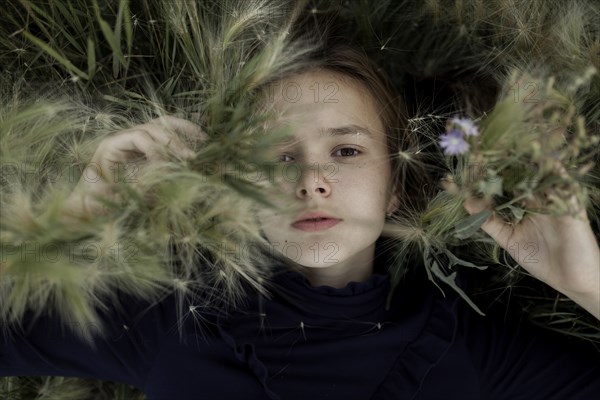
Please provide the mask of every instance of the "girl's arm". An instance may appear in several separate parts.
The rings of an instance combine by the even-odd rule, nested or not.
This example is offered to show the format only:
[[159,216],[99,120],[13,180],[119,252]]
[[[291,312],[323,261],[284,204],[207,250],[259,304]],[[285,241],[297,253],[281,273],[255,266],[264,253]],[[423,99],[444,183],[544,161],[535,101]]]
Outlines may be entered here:
[[480,398],[499,399],[556,399],[583,400],[600,398],[600,351],[593,343],[580,341],[563,335],[538,328],[525,321],[503,322],[500,318],[483,317],[475,313],[467,307],[463,307],[459,315],[460,340],[467,349],[474,367],[478,374],[481,388]]
[[[118,304],[107,304],[105,309],[95,309],[103,323],[104,337],[92,336],[95,327],[84,327],[71,325],[47,313],[57,310],[29,310],[19,321],[19,326],[0,326],[0,375],[8,376],[27,375],[51,375],[74,376],[121,381],[137,386],[143,382],[142,376],[151,364],[160,338],[166,334],[166,326],[175,324],[164,315],[175,314],[175,310],[153,307],[149,303],[118,293],[118,299],[126,299]],[[196,124],[177,118],[165,116],[148,123],[115,133],[102,141],[96,150],[86,172],[69,198],[64,216],[65,222],[74,224],[81,223],[80,218],[90,219],[105,211],[95,197],[110,197],[114,165],[134,162],[141,165],[163,159],[161,147],[165,146],[181,157],[190,157],[194,154],[172,133],[177,132],[194,140],[206,140],[206,135]],[[60,291],[60,281],[56,285]]]
[[20,327],[12,326],[4,327],[0,333],[0,376],[71,376],[121,382],[143,389],[146,375],[151,369],[165,336],[175,324],[175,310],[168,298],[159,304],[143,302],[124,295],[118,295],[118,304],[112,304],[107,310],[98,310],[104,329],[104,335],[90,334],[92,327],[66,326],[58,319],[45,314],[33,320],[33,312],[28,312]]

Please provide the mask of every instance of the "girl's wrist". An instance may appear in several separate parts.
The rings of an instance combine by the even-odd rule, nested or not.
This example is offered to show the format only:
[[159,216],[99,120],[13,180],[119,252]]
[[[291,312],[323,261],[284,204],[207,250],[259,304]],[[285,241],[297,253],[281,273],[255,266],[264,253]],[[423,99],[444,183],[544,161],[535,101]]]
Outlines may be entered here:
[[573,301],[593,315],[596,319],[600,320],[600,281],[598,281],[596,287],[586,292],[572,292],[564,291],[563,293]]

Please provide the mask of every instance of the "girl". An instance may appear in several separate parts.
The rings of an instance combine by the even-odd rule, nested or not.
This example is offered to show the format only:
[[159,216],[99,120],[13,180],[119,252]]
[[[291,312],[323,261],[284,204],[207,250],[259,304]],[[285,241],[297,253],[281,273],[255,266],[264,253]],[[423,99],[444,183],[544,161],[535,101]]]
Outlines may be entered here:
[[[264,235],[273,247],[269,298],[246,286],[243,306],[223,313],[200,307],[203,299],[186,299],[185,308],[190,310],[181,321],[176,318],[178,303],[172,294],[151,305],[122,295],[118,304],[98,310],[108,334],[90,344],[63,330],[56,320],[44,315],[20,332],[4,333],[0,348],[0,375],[55,375],[87,377],[128,383],[142,389],[150,399],[398,399],[482,398],[591,399],[600,395],[600,355],[581,344],[568,345],[562,340],[527,327],[509,326],[477,316],[456,296],[441,297],[416,270],[394,291],[389,308],[385,306],[390,289],[388,266],[392,264],[381,236],[387,217],[416,202],[431,185],[424,176],[413,174],[400,180],[395,153],[411,144],[410,138],[397,136],[405,121],[385,79],[362,53],[344,47],[334,48],[314,64],[272,83],[267,92],[275,94],[264,102],[280,115],[276,122],[292,129],[290,139],[274,148],[279,164],[300,166],[297,174],[281,174],[273,178],[280,190],[272,193],[278,211],[261,210],[257,213]],[[588,222],[566,217],[535,216],[510,230],[493,216],[482,227],[502,246],[521,240],[539,243],[540,265],[521,264],[535,276],[564,293],[599,318],[599,250]],[[167,146],[185,158],[194,155],[174,134],[205,137],[200,127],[179,118],[165,117],[113,135],[101,143],[92,159],[105,175],[115,163],[124,163],[134,153],[142,153],[149,164],[160,159],[159,146]],[[82,181],[71,197],[70,221],[90,217],[103,211],[95,196],[110,196],[110,184]],[[486,207],[473,198],[465,204],[470,213]],[[301,95],[294,97],[276,88],[293,86]],[[326,95],[315,96],[315,86],[326,89]]]
[[[418,145],[408,128],[403,103],[392,93],[389,82],[365,56],[351,48],[334,46],[300,68],[266,85],[263,105],[279,116],[274,124],[289,128],[290,138],[272,149],[280,168],[275,169],[275,187],[263,183],[274,207],[255,211],[271,253],[268,268],[271,272],[268,295],[245,285],[238,308],[209,308],[214,293],[204,291],[183,300],[169,292],[159,301],[149,303],[118,292],[116,302],[96,309],[105,328],[104,336],[87,343],[48,314],[34,319],[38,310],[31,310],[23,320],[23,330],[2,329],[0,344],[0,375],[67,375],[125,382],[143,390],[150,399],[292,399],[325,398],[354,399],[525,398],[590,399],[600,394],[600,357],[590,349],[522,326],[507,326],[479,317],[456,296],[442,297],[414,267],[392,293],[390,279],[398,260],[394,260],[382,235],[387,220],[413,211],[437,188],[437,182],[418,169],[408,168],[397,155]],[[518,260],[532,274],[567,295],[599,318],[599,273],[598,248],[582,210],[580,219],[537,216],[510,230],[498,217],[492,217],[482,226],[502,247],[522,241],[539,243],[538,265]],[[112,135],[98,146],[87,173],[69,199],[68,222],[75,225],[105,212],[101,198],[113,198],[113,186],[108,183],[118,165],[134,166],[141,154],[145,169],[162,160],[165,146],[183,158],[195,158],[185,141],[208,139],[200,127],[187,121],[168,116]],[[70,63],[68,69],[84,79],[96,73],[94,43],[104,36],[113,50],[110,86],[118,79],[120,62],[125,62],[118,37],[129,37],[133,58],[145,53],[133,46],[133,29],[148,29],[146,39],[164,36],[155,31],[160,8],[150,8],[146,18],[128,15],[126,2],[119,2],[114,31],[102,15],[111,8],[96,6],[91,26],[100,22],[103,36],[73,34],[79,24],[63,27],[70,14],[86,14],[72,6],[58,7],[55,13],[40,11],[37,22],[47,15],[57,15],[53,24],[39,23],[41,32],[55,26],[73,42],[84,37],[88,63],[87,74]],[[179,48],[166,45],[172,36],[193,44],[184,48],[192,54],[218,31],[227,33],[218,47],[199,48],[198,53],[212,51],[209,64],[219,65],[219,53],[238,40],[246,52],[255,32],[262,41],[260,28],[237,35],[246,22],[266,11],[249,7],[227,32],[219,22],[213,32],[198,29],[195,4],[208,3],[205,13],[228,12],[232,2],[155,2],[174,4],[163,13],[177,27],[160,42],[161,57],[178,53]],[[466,203],[470,213],[483,207],[475,199]],[[411,14],[407,2],[399,2],[402,13]],[[199,64],[193,76],[199,78],[204,69]],[[169,72],[175,71],[184,63],[172,63]],[[187,312],[180,318],[178,311],[183,307]],[[276,24],[267,20],[265,30]]]

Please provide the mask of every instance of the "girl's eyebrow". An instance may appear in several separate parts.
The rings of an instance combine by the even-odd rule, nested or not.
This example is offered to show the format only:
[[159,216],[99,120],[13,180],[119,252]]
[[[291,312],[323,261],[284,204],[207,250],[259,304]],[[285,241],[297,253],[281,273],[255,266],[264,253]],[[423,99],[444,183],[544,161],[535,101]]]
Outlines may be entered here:
[[[321,136],[327,135],[332,137],[350,135],[357,136],[355,135],[363,134],[370,138],[374,137],[372,133],[368,128],[360,126],[355,124],[345,126],[332,128],[324,128],[320,129]],[[281,146],[293,146],[301,141],[294,135],[292,135],[285,140],[278,143]]]
[[320,133],[325,134],[332,136],[355,135],[361,134],[365,134],[369,137],[373,137],[373,135],[369,129],[355,124],[345,126],[332,128],[322,129]]

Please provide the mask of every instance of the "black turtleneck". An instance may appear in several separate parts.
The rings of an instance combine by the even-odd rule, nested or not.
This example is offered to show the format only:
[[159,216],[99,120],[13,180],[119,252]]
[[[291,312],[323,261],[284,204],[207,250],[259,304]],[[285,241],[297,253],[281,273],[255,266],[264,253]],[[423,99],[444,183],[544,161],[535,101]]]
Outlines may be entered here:
[[[244,307],[228,314],[216,315],[172,296],[153,306],[122,296],[120,306],[101,314],[107,328],[107,339],[95,341],[94,348],[69,331],[61,332],[59,321],[45,315],[23,332],[0,338],[0,375],[43,375],[76,376],[124,382],[142,388],[150,400],[192,400],[283,399],[287,400],[350,399],[581,399],[600,398],[600,354],[591,347],[568,344],[561,337],[545,335],[528,327],[509,326],[477,316],[448,289],[445,299],[432,285],[406,281],[395,289],[390,308],[384,307],[391,286],[385,263],[378,259],[373,276],[363,282],[351,282],[344,288],[313,287],[303,275],[280,266],[275,267],[269,298],[257,294],[249,295]],[[179,321],[177,311],[186,310]]]

